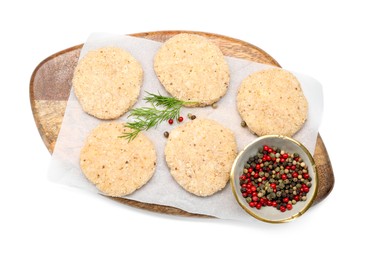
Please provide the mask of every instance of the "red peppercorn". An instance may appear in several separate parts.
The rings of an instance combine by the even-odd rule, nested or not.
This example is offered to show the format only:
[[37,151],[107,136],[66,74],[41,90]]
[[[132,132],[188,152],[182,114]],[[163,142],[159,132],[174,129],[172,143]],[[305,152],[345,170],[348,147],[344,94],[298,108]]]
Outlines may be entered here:
[[183,117],[181,115],[178,119],[179,122],[182,122],[183,121]]
[[173,119],[169,119],[168,122],[169,124],[173,124],[174,120],[173,122]]
[[[278,151],[266,145],[264,145],[257,155],[259,161],[258,162],[255,156],[249,158],[252,163],[253,167],[245,168],[239,183],[241,188],[242,196],[246,198],[250,207],[255,207],[259,209],[266,206],[272,206],[276,208],[281,212],[285,212],[287,210],[292,210],[293,206],[291,200],[294,203],[302,200],[309,191],[309,187],[306,185],[307,181],[311,179],[308,172],[304,170],[304,173],[296,171],[301,170],[299,164],[304,161],[298,156],[294,158],[294,154],[290,154],[285,152],[277,158],[275,155]],[[281,188],[272,178],[276,180],[280,179],[280,181],[292,180],[293,177],[295,181],[289,185],[290,187]],[[276,194],[277,190],[281,191],[282,197],[278,198],[270,193],[275,192]],[[265,184],[265,191],[258,191],[259,187]],[[298,182],[301,188],[296,189],[296,181],[299,178]],[[272,171],[279,167],[283,170],[281,171]],[[295,195],[294,196],[288,193],[292,193],[291,188],[293,188]],[[263,176],[259,175],[265,173],[269,177]],[[291,163],[292,157],[295,161]],[[247,164],[251,164],[249,160]]]

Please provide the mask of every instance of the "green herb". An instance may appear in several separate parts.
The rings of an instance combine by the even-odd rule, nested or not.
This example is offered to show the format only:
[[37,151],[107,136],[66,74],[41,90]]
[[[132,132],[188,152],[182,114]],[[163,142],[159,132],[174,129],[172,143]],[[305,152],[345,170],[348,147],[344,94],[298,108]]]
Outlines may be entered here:
[[163,96],[159,94],[158,95],[147,92],[148,96],[143,99],[153,107],[142,107],[134,109],[130,113],[129,117],[134,117],[134,121],[126,124],[127,127],[132,129],[132,131],[124,133],[120,138],[125,138],[131,141],[136,138],[139,132],[148,130],[153,127],[157,127],[157,125],[164,121],[171,119],[178,119],[180,115],[180,111],[181,107],[185,105],[196,104],[196,102],[192,102],[184,101],[177,99],[173,97],[169,97]]

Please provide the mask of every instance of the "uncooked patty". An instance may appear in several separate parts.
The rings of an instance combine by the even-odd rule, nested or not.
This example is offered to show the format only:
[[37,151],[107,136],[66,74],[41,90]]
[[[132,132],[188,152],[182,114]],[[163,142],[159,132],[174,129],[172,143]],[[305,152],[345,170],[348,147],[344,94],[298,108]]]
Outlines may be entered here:
[[113,47],[105,47],[88,52],[79,62],[74,72],[73,81],[73,85],[75,93],[84,111],[100,119],[114,119],[119,117],[128,111],[133,105],[137,101],[142,83],[143,77],[143,71],[138,61],[129,53],[119,48]]
[[292,73],[282,69],[275,68],[256,72],[244,79],[238,91],[237,100],[238,110],[242,118],[246,123],[250,130],[259,136],[271,134],[278,134],[288,136],[293,136],[296,132],[300,130],[307,118],[308,112],[308,103],[297,79]]
[[234,160],[237,154],[237,147],[234,134],[228,129],[213,120],[203,119],[196,119],[179,127],[170,132],[167,144],[165,150],[166,161],[172,175],[179,185],[189,192],[199,196],[209,196],[224,188],[229,179],[231,168]]
[[192,101],[197,103],[189,106],[203,106],[212,104],[225,95],[229,84],[230,76],[228,65],[219,47],[214,44],[204,37],[198,35],[182,33],[175,36],[165,42],[156,54],[154,62],[154,68],[157,76],[164,87],[173,96],[184,101]]
[[129,142],[126,139],[117,137],[128,131],[132,130],[124,126],[124,123],[118,123],[112,122],[110,123],[103,123],[91,131],[80,154],[80,166],[82,171],[89,181],[96,185],[97,188],[105,194],[114,197],[120,197],[132,193],[148,182],[153,175],[156,167],[156,152],[153,144],[145,135],[141,133],[133,140]]

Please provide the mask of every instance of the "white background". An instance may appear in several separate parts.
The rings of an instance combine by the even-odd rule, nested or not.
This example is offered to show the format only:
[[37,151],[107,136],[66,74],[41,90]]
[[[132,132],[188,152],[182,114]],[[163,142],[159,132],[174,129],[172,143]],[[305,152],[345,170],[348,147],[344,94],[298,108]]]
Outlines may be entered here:
[[[0,5],[1,50],[0,61],[1,71],[0,184],[0,259],[120,259],[124,258],[169,259],[213,258],[222,259],[251,259],[257,257],[276,259],[310,259],[314,257],[349,257],[356,260],[366,258],[367,236],[369,229],[367,217],[368,186],[368,127],[363,125],[368,120],[369,46],[368,36],[369,10],[364,1],[255,1],[185,1],[177,3],[173,1],[113,1],[105,0],[98,4],[88,1],[87,5],[67,0],[58,2],[46,1],[3,1]],[[91,32],[108,32],[125,34],[148,31],[182,29],[217,33],[244,40],[260,47],[273,56],[284,68],[314,76],[324,86],[325,110],[320,132],[330,155],[336,179],[334,190],[326,200],[311,209],[300,219],[288,224],[274,225],[256,222],[252,226],[240,222],[167,216],[135,209],[89,193],[60,186],[48,181],[46,174],[50,156],[41,139],[34,123],[29,100],[29,81],[34,68],[45,58],[56,52],[84,42]]]

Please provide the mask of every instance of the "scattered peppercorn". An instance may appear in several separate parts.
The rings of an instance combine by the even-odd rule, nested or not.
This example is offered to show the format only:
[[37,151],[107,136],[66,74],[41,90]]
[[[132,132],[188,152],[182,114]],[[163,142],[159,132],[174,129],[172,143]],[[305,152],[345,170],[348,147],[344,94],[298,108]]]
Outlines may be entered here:
[[213,103],[212,106],[212,108],[216,109],[218,106],[218,104],[217,103]]
[[266,206],[271,206],[282,212],[288,210],[292,210],[293,206],[300,201],[306,201],[308,193],[312,185],[312,180],[308,172],[308,167],[297,153],[290,153],[275,147],[271,147],[264,145],[255,156],[250,157],[244,167],[243,174],[239,177],[239,181],[242,195],[250,207],[260,209]]
[[164,133],[164,137],[168,138],[169,136],[169,132],[165,131]]
[[245,121],[241,121],[241,127],[246,127],[247,125]]
[[191,115],[190,119],[192,120],[196,119],[196,115]]

